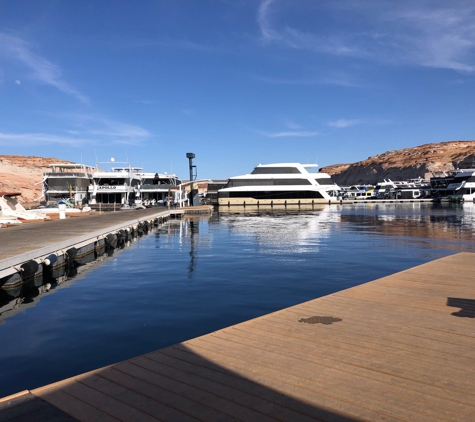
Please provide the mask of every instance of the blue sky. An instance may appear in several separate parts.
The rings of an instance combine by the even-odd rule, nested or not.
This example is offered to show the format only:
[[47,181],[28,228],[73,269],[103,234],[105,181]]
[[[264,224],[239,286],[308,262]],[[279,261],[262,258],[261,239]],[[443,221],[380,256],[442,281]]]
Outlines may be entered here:
[[198,178],[224,178],[250,172],[255,165],[277,162],[318,163],[320,167],[331,164],[356,162],[378,153],[433,142],[474,139],[475,9],[474,1],[296,0],[164,0],[120,1],[3,0],[0,4],[0,153],[54,157],[91,165],[111,158],[144,167],[144,171],[173,172],[186,179],[188,174],[187,152],[195,152]]

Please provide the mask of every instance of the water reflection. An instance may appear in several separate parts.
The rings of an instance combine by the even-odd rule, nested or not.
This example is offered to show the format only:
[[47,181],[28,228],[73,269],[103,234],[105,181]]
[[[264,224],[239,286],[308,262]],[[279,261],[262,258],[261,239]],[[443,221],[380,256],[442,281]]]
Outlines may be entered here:
[[155,235],[156,243],[156,248],[174,248],[172,247],[177,238],[179,243],[184,248],[189,248],[188,252],[189,256],[188,273],[188,279],[192,280],[196,269],[198,258],[196,251],[201,239],[200,235],[200,221],[206,221],[206,218],[197,218],[189,217],[182,220],[171,220],[157,231]]
[[436,240],[444,241],[452,249],[458,251],[474,251],[473,238],[475,234],[475,204],[418,204],[385,206],[370,204],[346,207],[342,210],[341,223],[356,232],[360,231],[388,236],[394,241],[405,238],[420,239],[429,244]]
[[284,213],[275,211],[271,213],[265,212],[258,213],[250,213],[220,214],[219,221],[227,225],[232,233],[242,236],[251,236],[256,245],[266,246],[257,249],[257,253],[268,254],[296,254],[306,252],[310,249],[316,251],[323,240],[329,237],[340,221],[341,216],[338,208],[326,205],[319,207],[314,207],[315,211]]
[[0,325],[4,323],[5,319],[17,314],[26,309],[27,305],[34,306],[42,297],[59,289],[72,285],[77,279],[78,273],[83,275],[92,268],[94,264],[100,263],[113,256],[116,249],[123,249],[151,229],[151,225],[147,222],[138,223],[137,229],[119,230],[116,234],[110,233],[106,237],[72,247],[65,251],[56,251],[41,261],[31,260],[21,265],[19,269],[14,267],[3,271],[5,275],[0,278]]

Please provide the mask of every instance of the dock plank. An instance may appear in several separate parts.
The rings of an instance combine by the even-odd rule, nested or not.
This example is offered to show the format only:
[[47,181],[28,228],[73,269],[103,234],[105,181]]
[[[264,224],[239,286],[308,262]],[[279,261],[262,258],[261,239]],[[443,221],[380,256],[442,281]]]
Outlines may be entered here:
[[35,395],[41,398],[67,413],[79,421],[102,422],[117,422],[119,420],[98,409],[93,406],[78,399],[68,394],[62,390],[53,387],[35,391]]
[[[475,421],[475,314],[475,254],[459,253],[352,288],[250,320],[194,339],[73,378],[31,392],[80,420],[93,420],[100,414],[107,416],[103,420],[173,420],[312,421]],[[78,408],[84,408],[91,418],[78,418]]]
[[192,371],[187,371],[180,366],[171,366],[156,357],[153,359],[142,357],[134,360],[133,363],[147,370],[166,376],[184,384],[188,384],[194,387],[201,389],[221,398],[234,403],[237,409],[231,411],[232,415],[244,420],[271,421],[276,420],[273,418],[279,418],[290,422],[296,420],[309,422],[315,419],[290,411],[284,407],[276,404],[263,401],[260,397],[255,396],[246,391],[242,391],[231,386],[217,382],[207,377],[204,377]]

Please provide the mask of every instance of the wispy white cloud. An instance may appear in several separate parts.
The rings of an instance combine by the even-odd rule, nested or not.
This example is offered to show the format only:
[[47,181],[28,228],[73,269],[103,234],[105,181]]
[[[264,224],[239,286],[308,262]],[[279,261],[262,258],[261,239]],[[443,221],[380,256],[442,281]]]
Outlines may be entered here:
[[263,41],[268,41],[281,40],[282,38],[278,31],[274,30],[270,22],[270,16],[271,11],[270,7],[274,0],[262,0],[260,5],[258,9],[257,19],[261,32]]
[[361,119],[338,119],[340,120],[333,121],[328,123],[328,126],[338,128],[343,128],[356,125],[362,123]]
[[384,18],[394,26],[398,26],[402,29],[394,39],[403,47],[408,50],[404,58],[422,66],[449,69],[469,73],[475,71],[475,4],[462,1],[457,2],[449,2],[438,8],[421,6],[417,7],[402,7],[393,14],[389,14]]
[[332,35],[319,35],[286,26],[282,28],[278,29],[271,23],[272,10],[271,6],[274,0],[262,0],[258,9],[257,20],[262,37],[262,39],[265,43],[278,42],[293,48],[298,49],[309,50],[315,52],[346,56],[363,56],[368,53],[358,46],[347,43],[344,38]]
[[[475,2],[466,0],[461,0],[449,2],[401,0],[397,2],[385,0],[372,0],[364,2],[338,1],[322,2],[308,9],[308,17],[313,13],[329,13],[335,22],[331,25],[315,25],[311,29],[290,27],[287,23],[288,15],[293,9],[287,9],[286,22],[283,21],[283,13],[279,15],[276,6],[284,4],[275,0],[262,0],[257,13],[257,20],[262,40],[266,46],[272,43],[295,49],[311,51],[315,53],[345,57],[365,59],[395,65],[403,64],[446,69],[467,73],[475,72]],[[352,16],[351,25],[346,20],[348,16]]]
[[104,125],[103,129],[91,129],[86,132],[90,133],[94,135],[98,135],[110,137],[123,138],[127,138],[130,140],[134,140],[146,138],[150,137],[150,134],[147,130],[137,126],[125,124],[117,122],[109,121],[106,120],[102,122]]
[[82,147],[86,145],[141,145],[152,137],[151,133],[145,129],[139,126],[123,123],[93,115],[63,113],[54,115],[46,113],[49,116],[62,120],[62,125],[61,133],[67,136],[51,133],[0,133],[0,145],[10,146],[14,145],[21,146],[33,146],[47,144],[51,144],[66,145],[76,147]]
[[292,121],[288,120],[285,123],[288,128],[289,126],[289,128],[297,131],[303,129],[303,126]]
[[0,145],[12,147],[12,143],[18,146],[40,146],[46,144],[57,144],[75,147],[84,146],[82,145],[94,143],[93,139],[58,136],[53,134],[39,133],[24,133],[20,134],[4,133],[0,133]]
[[0,56],[4,57],[8,60],[12,60],[20,63],[30,69],[31,73],[31,77],[43,84],[49,85],[54,87],[65,94],[72,96],[84,103],[89,103],[89,98],[81,93],[63,79],[62,72],[59,66],[34,53],[30,44],[18,37],[4,33],[0,33]]
[[271,138],[292,137],[312,137],[320,135],[320,133],[318,132],[302,131],[287,131],[285,132],[277,132],[273,133],[265,132],[260,132],[262,135]]
[[364,118],[362,119],[340,119],[333,121],[328,122],[327,125],[331,127],[338,128],[344,128],[357,125],[372,126],[387,125],[392,123],[389,119],[375,118]]
[[122,142],[126,141],[132,143],[138,143],[151,137],[151,133],[147,130],[139,126],[120,122],[103,117],[99,115],[90,114],[68,113],[58,113],[60,114],[49,115],[62,120],[67,124],[75,128],[69,130],[89,137],[92,135],[97,139],[108,139],[112,141]]

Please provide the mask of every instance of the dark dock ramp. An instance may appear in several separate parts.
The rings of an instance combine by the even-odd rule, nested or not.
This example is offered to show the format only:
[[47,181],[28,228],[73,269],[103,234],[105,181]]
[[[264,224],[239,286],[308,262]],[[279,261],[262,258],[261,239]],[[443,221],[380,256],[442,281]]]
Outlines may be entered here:
[[[475,414],[475,254],[459,253],[411,269],[214,332],[210,334],[28,392],[81,421],[357,421],[474,421]],[[20,397],[10,398],[10,409]]]

